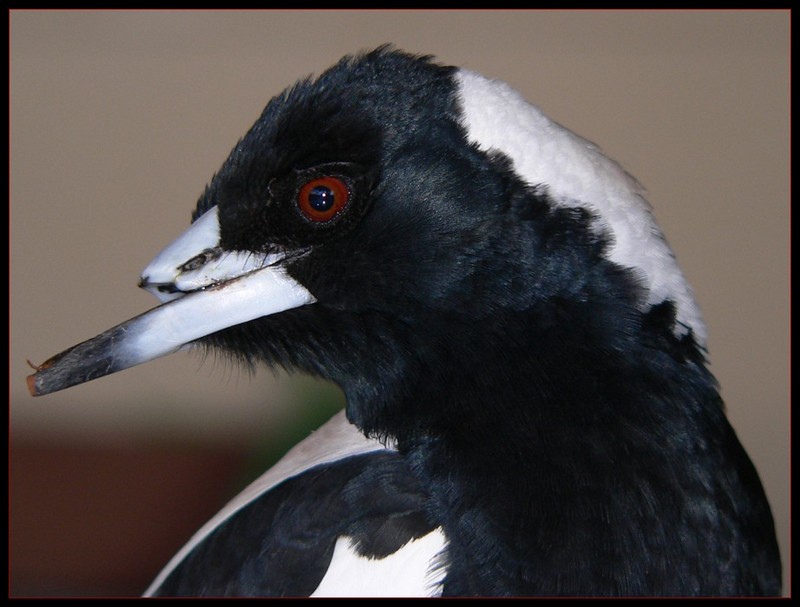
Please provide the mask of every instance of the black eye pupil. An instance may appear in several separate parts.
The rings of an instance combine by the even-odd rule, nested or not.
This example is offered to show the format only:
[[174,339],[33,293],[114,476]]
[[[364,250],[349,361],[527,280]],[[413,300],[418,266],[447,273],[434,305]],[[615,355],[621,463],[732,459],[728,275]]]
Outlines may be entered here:
[[313,209],[320,212],[324,212],[333,208],[335,201],[335,196],[333,190],[323,185],[317,185],[308,193],[308,202]]

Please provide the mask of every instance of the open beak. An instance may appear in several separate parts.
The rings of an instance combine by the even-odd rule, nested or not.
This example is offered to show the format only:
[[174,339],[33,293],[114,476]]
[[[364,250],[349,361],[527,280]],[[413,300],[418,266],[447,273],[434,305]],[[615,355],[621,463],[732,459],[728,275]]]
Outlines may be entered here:
[[282,264],[286,256],[281,253],[260,254],[249,252],[224,251],[219,245],[219,227],[217,207],[213,207],[193,223],[190,228],[158,255],[143,272],[138,286],[149,290],[165,303],[60,353],[35,367],[36,372],[27,378],[30,394],[37,396],[57,391],[107,375],[174,352],[195,340],[225,328],[315,302],[310,292],[287,274]]

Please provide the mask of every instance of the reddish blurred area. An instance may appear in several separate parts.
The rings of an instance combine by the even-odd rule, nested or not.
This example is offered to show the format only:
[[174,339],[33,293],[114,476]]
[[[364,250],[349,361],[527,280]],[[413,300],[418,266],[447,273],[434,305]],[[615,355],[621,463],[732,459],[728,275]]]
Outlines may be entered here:
[[242,470],[249,454],[224,448],[202,450],[189,447],[83,446],[49,446],[13,440],[10,451],[9,548],[9,597],[60,596],[64,597],[91,596],[122,597],[139,596],[171,557],[203,523],[237,492]]

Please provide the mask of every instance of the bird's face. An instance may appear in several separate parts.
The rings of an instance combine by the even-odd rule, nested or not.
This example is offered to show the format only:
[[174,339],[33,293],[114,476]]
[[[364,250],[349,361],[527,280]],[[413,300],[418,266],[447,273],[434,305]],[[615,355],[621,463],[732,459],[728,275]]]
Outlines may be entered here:
[[[380,49],[360,57],[344,59],[314,81],[305,79],[272,100],[247,134],[239,142],[198,201],[191,226],[144,269],[139,284],[160,298],[162,305],[50,359],[28,380],[32,394],[43,394],[112,373],[196,343],[235,353],[250,362],[263,360],[328,378],[342,385],[350,402],[388,402],[395,395],[411,392],[419,377],[439,367],[452,370],[451,383],[478,371],[494,351],[517,339],[537,339],[521,326],[550,327],[591,303],[596,318],[614,314],[618,335],[632,335],[638,312],[663,301],[680,302],[682,294],[659,294],[659,283],[684,285],[670,254],[645,211],[609,221],[603,214],[604,203],[617,213],[619,196],[641,203],[631,181],[589,144],[554,124],[492,82],[410,55]],[[665,266],[630,272],[612,257],[630,255],[630,232],[650,238],[657,249],[647,258]],[[509,316],[525,312],[527,320],[511,330]],[[451,360],[452,342],[459,342],[460,361]]]
[[477,152],[464,147],[464,133],[458,122],[456,93],[451,77],[453,70],[411,56],[378,52],[365,61],[343,60],[315,81],[303,80],[271,101],[249,132],[241,139],[198,201],[191,226],[144,269],[139,284],[161,299],[163,305],[47,361],[28,382],[33,394],[43,394],[112,373],[199,342],[237,353],[250,360],[260,358],[342,380],[343,366],[336,360],[338,348],[377,349],[421,307],[447,307],[449,294],[464,276],[452,264],[458,263],[462,241],[476,239],[475,229],[486,217]]

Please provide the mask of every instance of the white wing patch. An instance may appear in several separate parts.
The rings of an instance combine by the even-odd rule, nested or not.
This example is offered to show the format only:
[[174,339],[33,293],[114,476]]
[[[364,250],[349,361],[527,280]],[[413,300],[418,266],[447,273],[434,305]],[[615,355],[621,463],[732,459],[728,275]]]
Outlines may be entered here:
[[329,568],[319,586],[311,596],[316,597],[423,597],[440,596],[442,579],[446,573],[437,567],[437,557],[446,545],[446,539],[440,527],[423,537],[410,541],[396,552],[384,558],[368,558],[358,554],[348,537],[338,537]]
[[381,450],[394,450],[376,440],[367,438],[346,420],[345,411],[341,411],[303,441],[294,447],[276,464],[247,487],[220,510],[216,515],[197,531],[185,546],[174,556],[143,594],[150,597],[188,554],[215,529],[239,510],[282,482],[320,464],[333,462],[354,455]]
[[498,150],[510,158],[517,174],[530,185],[545,185],[554,202],[559,205],[585,207],[600,218],[599,230],[609,231],[615,237],[609,258],[623,267],[636,268],[649,285],[649,304],[657,304],[668,298],[676,303],[679,334],[684,334],[691,328],[698,343],[705,346],[706,330],[692,292],[652,215],[641,185],[615,162],[604,155],[598,147],[551,120],[508,85],[466,70],[457,72],[463,113],[463,124],[471,141],[485,151]]

